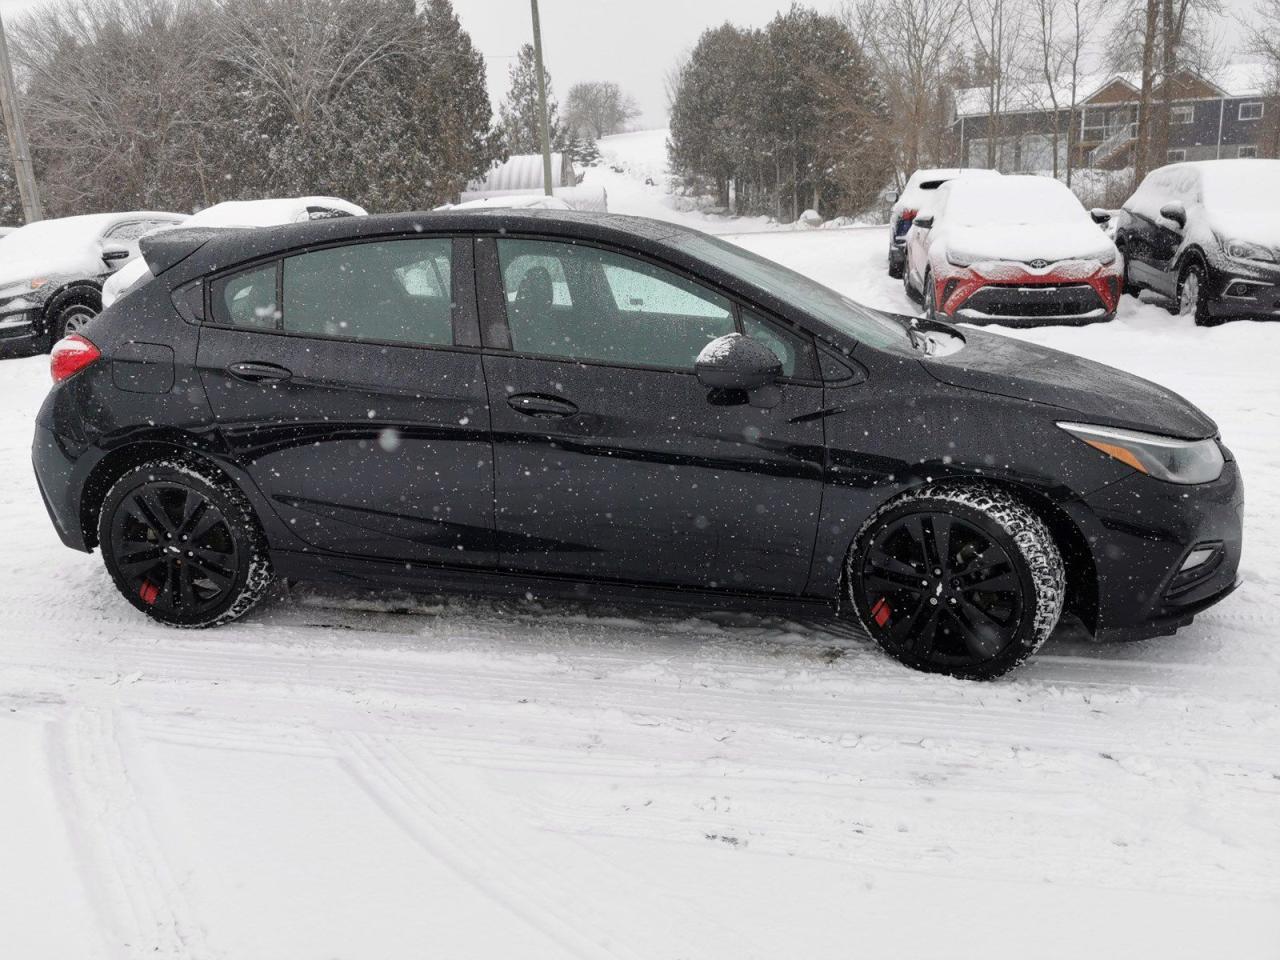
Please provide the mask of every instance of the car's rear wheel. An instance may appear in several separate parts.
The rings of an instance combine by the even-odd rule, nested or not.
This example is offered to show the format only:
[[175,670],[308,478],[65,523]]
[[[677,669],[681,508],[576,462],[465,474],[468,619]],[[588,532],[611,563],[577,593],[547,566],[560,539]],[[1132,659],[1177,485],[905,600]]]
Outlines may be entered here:
[[100,304],[89,292],[69,291],[51,303],[47,309],[46,349],[50,349],[61,339],[72,334],[79,333],[100,311]]
[[867,631],[883,649],[911,668],[974,679],[993,679],[1009,671],[1033,654],[1048,638],[1060,618],[1065,596],[1065,573],[1061,555],[1046,524],[1024,503],[994,484],[975,484],[928,486],[889,501],[864,525],[850,553],[845,575],[847,597]]
[[888,263],[888,274],[891,279],[901,279],[904,275],[904,262],[903,258],[894,256],[894,252],[891,250]]
[[147,462],[127,472],[108,489],[99,518],[99,540],[107,569],[126,600],[155,620],[179,627],[207,627],[237,619],[258,603],[271,585],[272,571],[265,540],[248,501],[226,478],[207,465],[175,459]]
[[1122,292],[1136,298],[1140,295],[1141,289],[1141,285],[1132,280],[1129,268],[1129,257],[1121,250],[1122,266]]

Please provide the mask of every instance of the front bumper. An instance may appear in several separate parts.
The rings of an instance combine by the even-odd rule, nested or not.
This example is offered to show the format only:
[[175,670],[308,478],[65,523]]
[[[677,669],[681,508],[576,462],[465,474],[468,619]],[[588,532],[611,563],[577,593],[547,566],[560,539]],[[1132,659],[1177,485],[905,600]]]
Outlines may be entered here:
[[937,266],[935,301],[941,305],[941,312],[953,321],[980,324],[995,323],[1011,326],[1033,326],[1045,324],[1065,324],[1080,325],[1112,319],[1121,293],[1122,278],[1116,265],[1100,266],[1097,261],[1066,261],[1037,268],[1016,262],[985,261],[966,267],[958,267],[949,263]]
[[1219,318],[1239,317],[1244,318],[1280,320],[1280,279],[1253,277],[1225,273],[1217,278],[1217,294],[1209,300],[1208,308],[1211,316]]
[[0,310],[0,358],[26,356],[42,352],[45,340],[40,309],[35,307],[15,310]]
[[[1220,477],[1211,483],[1189,486],[1169,484],[1138,473],[1102,488],[1083,499],[1092,517],[1084,524],[1097,568],[1097,637],[1108,640],[1131,639],[1170,634],[1191,622],[1194,616],[1223,599],[1238,586],[1238,567],[1243,541],[1243,487],[1235,461],[1228,460]],[[1202,562],[1183,570],[1194,551],[1211,551]]]

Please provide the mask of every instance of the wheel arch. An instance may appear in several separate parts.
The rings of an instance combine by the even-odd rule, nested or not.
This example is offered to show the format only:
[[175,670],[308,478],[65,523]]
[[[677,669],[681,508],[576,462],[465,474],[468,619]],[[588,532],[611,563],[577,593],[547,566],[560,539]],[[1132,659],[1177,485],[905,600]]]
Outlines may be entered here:
[[[1078,617],[1092,635],[1097,632],[1099,612],[1099,589],[1097,569],[1087,537],[1073,518],[1047,494],[1029,485],[1007,477],[961,473],[939,476],[937,472],[925,471],[911,477],[912,481],[895,492],[887,503],[926,486],[965,486],[980,482],[997,486],[1022,501],[1045,522],[1061,554],[1066,573],[1067,586],[1066,599],[1063,610]],[[841,568],[837,606],[843,610],[848,589],[846,563]],[[856,538],[850,543],[846,557],[855,549],[857,542]]]
[[102,457],[93,467],[83,485],[79,511],[79,523],[87,547],[98,547],[98,518],[107,493],[113,484],[130,470],[146,462],[164,458],[197,461],[222,475],[253,503],[252,498],[239,481],[214,457],[203,451],[193,448],[194,438],[181,438],[163,435],[135,441],[113,449]]
[[77,279],[66,283],[49,294],[44,301],[40,313],[44,333],[49,330],[55,313],[71,300],[87,300],[96,305],[95,309],[100,313],[102,309],[102,287],[100,282],[88,279]]

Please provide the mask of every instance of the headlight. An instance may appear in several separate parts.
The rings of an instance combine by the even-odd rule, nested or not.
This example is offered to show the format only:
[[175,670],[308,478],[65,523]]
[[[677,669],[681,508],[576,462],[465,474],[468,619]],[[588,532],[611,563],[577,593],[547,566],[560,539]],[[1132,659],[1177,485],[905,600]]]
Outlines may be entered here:
[[948,249],[946,255],[947,261],[952,265],[962,267],[967,267],[982,258],[974,254]]
[[1109,265],[1115,261],[1117,257],[1117,252],[1114,245],[1104,248],[1084,258],[1096,260],[1103,265]]
[[1143,473],[1167,482],[1190,485],[1211,482],[1221,475],[1225,461],[1220,447],[1215,439],[1187,440],[1115,428],[1059,421],[1058,426],[1098,450]]
[[1226,254],[1235,259],[1249,260],[1272,263],[1276,262],[1275,254],[1270,250],[1258,244],[1245,241],[1229,240],[1224,243]]

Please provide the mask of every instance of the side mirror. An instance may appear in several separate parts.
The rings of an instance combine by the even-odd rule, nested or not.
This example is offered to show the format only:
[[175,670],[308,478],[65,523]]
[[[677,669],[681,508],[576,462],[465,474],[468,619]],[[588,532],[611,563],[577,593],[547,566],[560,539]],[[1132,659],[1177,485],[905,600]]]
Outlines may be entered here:
[[912,226],[924,230],[931,229],[934,223],[934,219],[933,215],[917,216],[912,222]]
[[738,333],[732,333],[713,340],[706,344],[696,359],[695,370],[699,381],[709,389],[751,391],[775,383],[783,374],[781,359],[770,348],[761,342]]
[[120,264],[129,259],[133,256],[134,252],[129,246],[116,243],[109,243],[103,245],[101,256],[104,261],[109,264]]
[[890,204],[896,204],[901,196],[900,192],[894,191],[890,198]]
[[1177,201],[1166,204],[1161,207],[1159,212],[1161,217],[1177,225],[1179,229],[1185,228],[1186,222],[1186,211],[1183,204]]
[[1096,224],[1103,225],[1107,224],[1112,219],[1112,215],[1108,210],[1101,208],[1094,208],[1090,210],[1090,215],[1092,219]]

